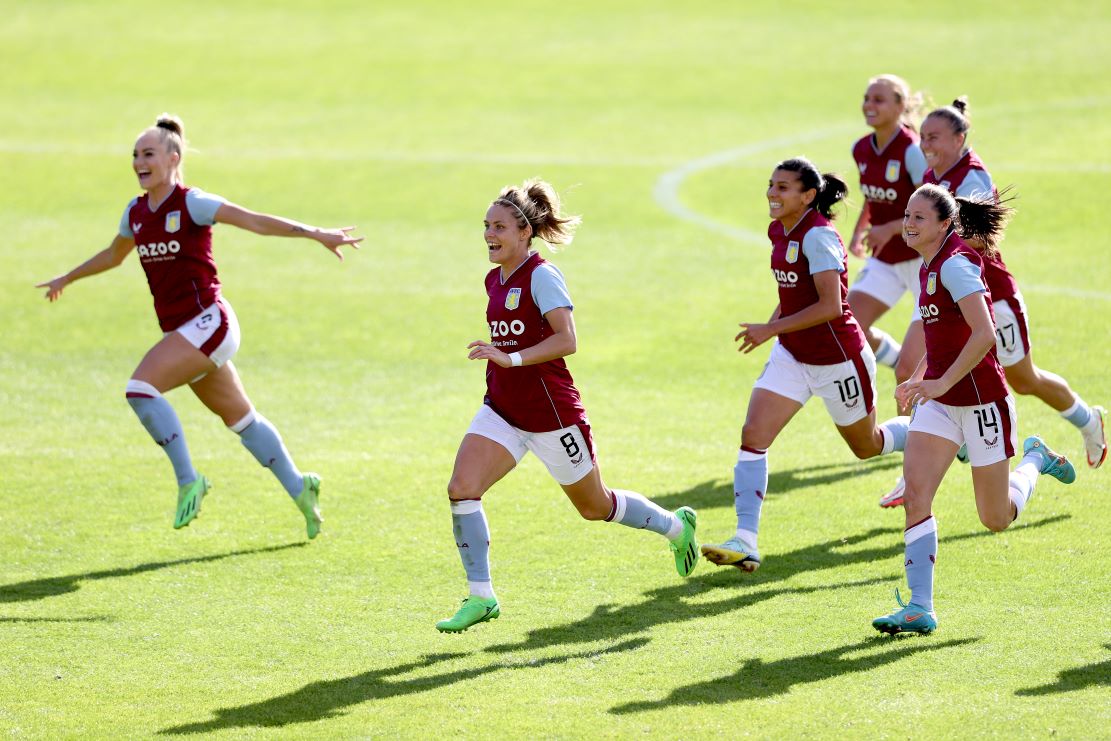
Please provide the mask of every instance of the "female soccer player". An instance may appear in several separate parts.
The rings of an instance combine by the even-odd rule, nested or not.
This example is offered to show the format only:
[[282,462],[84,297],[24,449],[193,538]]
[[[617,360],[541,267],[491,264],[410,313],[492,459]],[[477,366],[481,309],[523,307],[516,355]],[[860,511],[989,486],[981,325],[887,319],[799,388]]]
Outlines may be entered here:
[[858,170],[865,202],[853,231],[849,252],[863,258],[867,247],[873,252],[848,293],[848,303],[875,353],[877,362],[894,368],[898,382],[906,380],[917,365],[924,351],[921,326],[915,307],[902,345],[873,324],[908,292],[917,300],[919,256],[904,243],[901,235],[902,217],[906,202],[916,187],[921,184],[926,165],[915,129],[915,118],[921,105],[921,95],[912,92],[907,82],[898,76],[886,74],[871,79],[865,92],[862,108],[866,123],[874,130],[854,143],[852,151]]
[[470,360],[486,360],[487,394],[459,447],[448,491],[455,540],[468,581],[469,594],[453,617],[436,623],[440,632],[461,632],[478,623],[498,618],[501,609],[493,590],[489,562],[489,529],[480,498],[531,450],[538,456],[585,520],[603,520],[658,533],[668,538],[679,575],[688,577],[697,562],[696,513],[687,506],[670,513],[635,492],[608,488],[600,476],[585,410],[563,358],[576,351],[576,334],[570,297],[562,273],[529,247],[534,237],[550,244],[569,244],[580,218],[562,215],[558,194],[546,181],[529,180],[519,187],[506,186],[485,213],[485,237],[489,260],[497,266],[486,275],[485,286],[489,299],[486,315],[491,341],[476,340],[468,345]]
[[[1008,459],[1013,456],[1017,440],[1015,408],[995,353],[995,328],[991,298],[981,276],[984,255],[993,256],[1011,210],[990,197],[985,200],[955,199],[945,188],[929,184],[921,186],[909,200],[904,221],[904,239],[921,255],[919,311],[924,323],[926,356],[910,380],[896,387],[897,400],[914,408],[904,456],[905,500],[905,567],[912,600],[905,604],[896,590],[900,609],[872,621],[876,630],[891,634],[902,632],[930,633],[938,626],[933,603],[933,576],[938,544],[937,525],[931,514],[932,499],[961,445],[966,445],[979,517],[984,526],[993,531],[1005,530],[1020,514],[1033,495],[1038,474],[1048,474],[1067,484],[1075,480],[1075,471],[1067,459],[1052,452],[1037,436],[1025,439],[1024,456],[1013,472],[1008,472]],[[964,240],[974,240],[980,249],[972,249]]]
[[846,195],[847,185],[833,174],[822,175],[808,159],[794,158],[776,164],[766,192],[772,221],[767,232],[772,245],[771,264],[780,300],[768,323],[741,323],[739,350],[746,353],[777,336],[768,361],[751,394],[737,463],[733,471],[737,528],[734,536],[720,545],[704,545],[701,550],[707,559],[720,566],[732,565],[751,573],[762,563],[756,546],[759,519],[768,481],[767,451],[779,434],[812,395],[822,398],[841,436],[858,458],[865,459],[903,449],[909,418],[900,416],[877,426],[875,408],[875,358],[846,301],[847,253],[832,223],[832,207]]
[[[1084,442],[1088,466],[1096,469],[1106,460],[1107,450],[1101,407],[1090,407],[1075,393],[1061,376],[1038,368],[1032,360],[1026,308],[1016,281],[997,252],[989,252],[984,254],[984,280],[991,295],[997,324],[995,332],[997,353],[1010,387],[1018,394],[1035,396],[1057,411],[1080,431]],[[939,184],[958,197],[998,197],[991,177],[978,157],[967,143],[970,124],[967,112],[967,98],[962,96],[950,105],[932,111],[922,123],[922,147],[929,168],[923,182]]]
[[241,334],[232,306],[223,298],[212,253],[212,224],[225,223],[263,235],[306,237],[316,240],[342,260],[341,246],[356,246],[361,239],[347,234],[353,227],[322,229],[249,210],[184,184],[182,162],[186,146],[181,119],[163,113],[154,125],[142,132],[134,146],[132,166],[145,193],[133,199],[124,210],[117,234],[108,247],[71,271],[37,286],[46,288],[46,298],[55,302],[71,282],[118,267],[133,249],[137,251],[150,288],[163,337],[146,354],[127,383],[126,398],[148,432],[169,457],[179,484],[174,528],[183,528],[196,518],[211,483],[194,469],[178,416],[163,394],[184,384],[236,434],[257,460],[277,477],[305,517],[309,539],[317,536],[322,520],[318,505],[320,477],[298,471],[275,427],[253,408],[231,360],[238,348]]

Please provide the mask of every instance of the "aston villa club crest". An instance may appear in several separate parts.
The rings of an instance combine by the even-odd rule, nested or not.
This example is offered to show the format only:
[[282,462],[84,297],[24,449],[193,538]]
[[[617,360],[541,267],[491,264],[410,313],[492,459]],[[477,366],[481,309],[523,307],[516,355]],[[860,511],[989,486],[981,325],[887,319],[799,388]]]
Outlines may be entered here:
[[179,231],[181,219],[181,211],[180,210],[167,213],[165,221],[165,231],[168,233],[175,233]]
[[937,272],[930,272],[927,278],[926,291],[928,295],[934,295],[936,291],[937,276]]
[[793,264],[797,262],[799,253],[800,243],[793,240],[788,242],[788,247],[786,253],[786,261]]
[[511,288],[506,297],[505,304],[505,308],[509,310],[514,310],[519,307],[522,290],[521,288]]
[[867,163],[865,162],[859,162],[858,164],[859,170],[862,175],[864,174],[867,168]]
[[898,181],[901,170],[901,164],[899,160],[889,160],[886,167],[885,174],[885,178],[887,182],[894,183]]

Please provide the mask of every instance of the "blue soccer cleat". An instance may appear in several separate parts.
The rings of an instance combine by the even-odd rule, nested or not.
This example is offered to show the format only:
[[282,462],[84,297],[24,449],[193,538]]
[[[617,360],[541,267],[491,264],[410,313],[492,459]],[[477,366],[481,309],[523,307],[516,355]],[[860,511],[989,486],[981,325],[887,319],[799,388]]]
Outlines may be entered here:
[[968,464],[969,460],[967,448],[967,444],[962,444],[957,453],[956,458],[960,463],[964,464]]
[[1072,484],[1076,478],[1075,469],[1065,456],[1056,454],[1037,436],[1032,436],[1025,439],[1023,447],[1024,455],[1036,454],[1042,460],[1039,468],[1040,474],[1049,475],[1065,484]]
[[896,589],[896,599],[901,609],[884,616],[876,618],[872,621],[873,627],[882,633],[893,635],[906,632],[910,632],[927,635],[933,632],[937,627],[936,614],[914,603],[903,603],[898,589]]

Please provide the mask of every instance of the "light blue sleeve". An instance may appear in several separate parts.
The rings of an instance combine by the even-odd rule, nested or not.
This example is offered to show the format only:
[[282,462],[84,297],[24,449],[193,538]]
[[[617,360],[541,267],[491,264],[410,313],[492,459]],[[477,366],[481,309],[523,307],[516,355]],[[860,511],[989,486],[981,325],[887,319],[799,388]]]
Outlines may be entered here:
[[845,269],[845,250],[837,232],[831,226],[814,228],[808,231],[804,237],[802,247],[802,251],[809,262],[811,274],[832,270],[843,273]]
[[986,171],[980,170],[971,170],[957,190],[955,194],[956,196],[968,198],[991,198],[993,191],[993,185],[991,177]]
[[942,264],[940,271],[940,277],[942,284],[951,295],[954,301],[958,301],[974,293],[987,291],[981,277],[981,271],[980,267],[972,263],[964,255],[956,254],[951,257]]
[[186,194],[186,205],[193,223],[204,226],[212,226],[215,222],[215,215],[220,206],[226,202],[224,198],[204,192],[192,187]]
[[904,158],[906,171],[910,176],[915,186],[921,185],[923,181],[924,175],[927,165],[923,152],[918,144],[914,143],[907,147]]
[[138,200],[138,197],[134,197],[129,203],[122,214],[119,229],[120,236],[129,238],[133,238],[134,234],[129,221],[129,215],[131,210]]
[[560,270],[549,262],[537,268],[532,274],[531,283],[531,292],[534,301],[543,315],[556,308],[566,307],[573,310],[573,306],[565,280]]

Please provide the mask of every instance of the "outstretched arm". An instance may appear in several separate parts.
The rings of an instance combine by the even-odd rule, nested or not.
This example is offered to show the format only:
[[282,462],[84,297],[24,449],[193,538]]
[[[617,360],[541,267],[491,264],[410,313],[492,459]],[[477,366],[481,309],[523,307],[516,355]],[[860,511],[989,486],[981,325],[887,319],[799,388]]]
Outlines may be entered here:
[[65,274],[35,286],[41,288],[48,288],[45,296],[51,303],[59,298],[67,285],[81,278],[97,274],[116,267],[120,265],[135,245],[134,237],[127,237],[117,234],[108,247],[98,253],[77,267]]
[[224,223],[265,236],[305,237],[316,240],[343,261],[342,246],[349,245],[357,249],[363,237],[353,237],[347,233],[356,227],[351,226],[334,229],[323,229],[280,217],[251,211],[231,203],[225,202],[219,206],[215,214],[215,222]]

